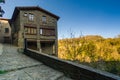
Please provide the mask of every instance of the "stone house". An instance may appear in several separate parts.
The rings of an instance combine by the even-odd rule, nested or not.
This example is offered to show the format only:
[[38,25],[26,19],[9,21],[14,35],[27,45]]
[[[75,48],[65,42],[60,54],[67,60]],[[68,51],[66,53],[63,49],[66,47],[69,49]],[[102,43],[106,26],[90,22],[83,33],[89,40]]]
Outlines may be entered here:
[[57,55],[58,49],[58,41],[57,26],[57,22],[59,18],[59,17],[52,13],[37,6],[32,6],[34,7],[16,7],[13,13],[13,15],[11,21],[12,31],[12,35],[13,39],[12,39],[14,44],[22,48],[24,48],[24,39],[28,40],[27,41],[27,47],[32,49],[40,51],[40,52],[50,54]]
[[9,19],[1,18],[0,19],[0,43],[11,43],[11,28],[9,22],[10,20]]

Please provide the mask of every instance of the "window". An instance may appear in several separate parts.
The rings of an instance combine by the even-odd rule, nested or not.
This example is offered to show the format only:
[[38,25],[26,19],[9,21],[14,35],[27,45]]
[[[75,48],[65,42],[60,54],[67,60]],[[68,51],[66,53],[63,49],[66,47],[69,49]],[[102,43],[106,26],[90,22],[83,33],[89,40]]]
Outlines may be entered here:
[[24,13],[25,18],[27,15],[27,13]]
[[42,28],[40,28],[40,34],[44,36],[55,36],[55,29]]
[[40,33],[42,36],[43,32],[42,34],[42,29],[40,29]]
[[30,28],[25,29],[27,30],[27,33],[30,33]]
[[46,16],[42,16],[42,22],[45,23],[46,23]]
[[9,29],[7,28],[5,28],[5,33],[9,33]]
[[35,28],[34,29],[34,34],[37,34],[37,32]]
[[25,27],[26,33],[27,34],[36,34],[37,32],[36,28],[32,27]]
[[34,15],[33,14],[29,14],[29,20],[32,21],[34,20]]
[[34,34],[34,30],[33,29],[35,28],[31,28],[31,34]]

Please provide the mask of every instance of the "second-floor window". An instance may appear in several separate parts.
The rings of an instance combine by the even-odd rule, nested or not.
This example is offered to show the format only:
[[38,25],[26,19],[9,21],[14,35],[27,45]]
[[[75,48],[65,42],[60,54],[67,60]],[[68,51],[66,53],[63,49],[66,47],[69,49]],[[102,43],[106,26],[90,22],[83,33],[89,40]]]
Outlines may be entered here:
[[33,21],[34,19],[34,15],[30,13],[28,17],[29,19],[29,21]]
[[46,23],[46,16],[42,16],[42,22],[45,23]]
[[40,33],[42,36],[43,32],[43,29],[40,29]]
[[9,28],[5,28],[5,33],[9,33]]
[[47,36],[55,36],[55,29],[42,28],[41,27],[39,31],[40,35]]
[[24,13],[24,16],[27,17],[27,13]]
[[37,34],[37,29],[32,27],[25,27],[25,31],[26,29],[25,33],[28,34]]

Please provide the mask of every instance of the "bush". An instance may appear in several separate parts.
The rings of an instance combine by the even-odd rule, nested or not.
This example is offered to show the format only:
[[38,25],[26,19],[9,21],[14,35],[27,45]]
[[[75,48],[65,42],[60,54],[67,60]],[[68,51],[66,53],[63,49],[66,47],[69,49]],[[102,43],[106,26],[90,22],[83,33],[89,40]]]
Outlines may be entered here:
[[5,71],[1,71],[0,69],[0,74],[5,74],[7,72]]
[[117,51],[120,55],[120,47],[119,48],[118,46]]

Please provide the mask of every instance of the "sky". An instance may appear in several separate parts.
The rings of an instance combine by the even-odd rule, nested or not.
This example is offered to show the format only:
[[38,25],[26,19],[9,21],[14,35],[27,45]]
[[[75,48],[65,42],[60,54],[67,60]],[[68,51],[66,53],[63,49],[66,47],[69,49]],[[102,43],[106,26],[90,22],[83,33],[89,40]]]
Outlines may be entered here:
[[44,9],[49,11],[59,16],[60,18],[58,22],[58,38],[60,39],[65,38],[69,38],[71,37],[71,33],[75,36],[73,37],[77,37],[89,35],[100,35],[106,38],[111,38],[115,37],[120,34],[120,0],[6,0],[5,4],[0,4],[5,12],[4,16],[2,17],[6,18],[11,19],[14,9],[17,6],[39,6]]

